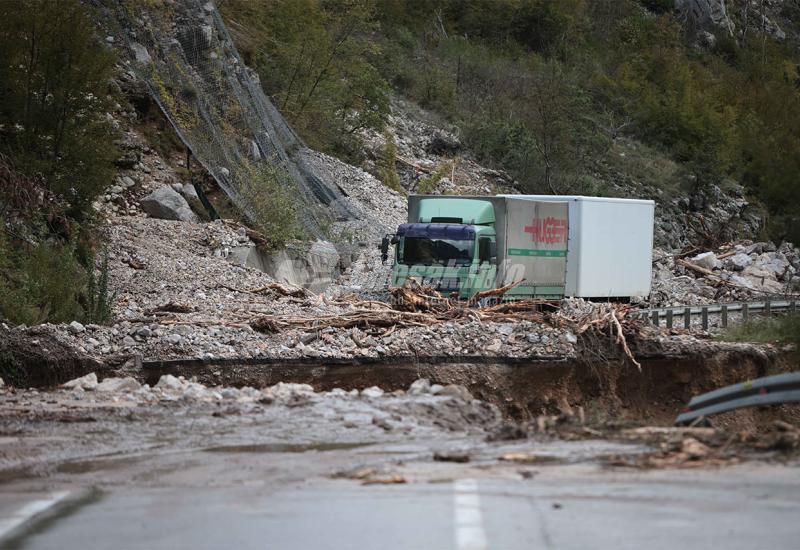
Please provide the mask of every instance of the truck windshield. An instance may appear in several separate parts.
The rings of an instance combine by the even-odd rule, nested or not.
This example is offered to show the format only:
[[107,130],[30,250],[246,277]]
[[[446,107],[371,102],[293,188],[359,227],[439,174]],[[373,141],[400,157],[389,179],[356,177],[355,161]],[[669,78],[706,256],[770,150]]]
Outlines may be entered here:
[[463,265],[468,265],[472,263],[474,240],[463,240],[433,239],[425,237],[405,237],[400,262],[406,265],[446,265],[450,264]]

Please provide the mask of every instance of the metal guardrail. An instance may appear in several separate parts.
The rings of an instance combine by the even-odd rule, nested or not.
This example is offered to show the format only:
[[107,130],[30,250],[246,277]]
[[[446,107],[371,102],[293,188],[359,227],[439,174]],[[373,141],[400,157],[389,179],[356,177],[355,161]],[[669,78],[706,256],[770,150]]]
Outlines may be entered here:
[[674,306],[641,310],[630,313],[640,318],[648,318],[654,326],[661,326],[661,319],[664,318],[666,328],[674,328],[677,318],[679,323],[682,318],[684,328],[690,328],[692,317],[700,316],[703,329],[707,330],[709,326],[709,314],[719,314],[721,318],[720,324],[723,328],[728,326],[730,313],[740,312],[742,322],[747,322],[752,314],[760,313],[766,316],[776,313],[794,313],[798,311],[798,299],[790,299],[788,300],[768,300],[734,303],[722,303],[699,306]]
[[770,405],[794,402],[800,402],[800,371],[761,378],[754,380],[725,387],[692,398],[686,408],[676,419],[675,424],[680,425],[689,424],[698,419],[712,415],[748,407]]

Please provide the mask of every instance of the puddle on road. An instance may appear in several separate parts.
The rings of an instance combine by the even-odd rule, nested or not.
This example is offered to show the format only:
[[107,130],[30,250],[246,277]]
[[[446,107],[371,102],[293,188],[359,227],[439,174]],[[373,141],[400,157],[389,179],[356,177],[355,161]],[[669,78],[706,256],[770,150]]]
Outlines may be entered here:
[[300,453],[310,451],[321,451],[319,452],[342,450],[348,450],[373,445],[373,443],[323,443],[301,444],[277,443],[265,443],[267,444],[231,445],[220,446],[203,449],[205,452],[224,453]]
[[83,474],[125,466],[133,464],[141,460],[141,457],[125,457],[121,458],[112,458],[69,461],[61,464],[56,468],[57,473],[72,474]]

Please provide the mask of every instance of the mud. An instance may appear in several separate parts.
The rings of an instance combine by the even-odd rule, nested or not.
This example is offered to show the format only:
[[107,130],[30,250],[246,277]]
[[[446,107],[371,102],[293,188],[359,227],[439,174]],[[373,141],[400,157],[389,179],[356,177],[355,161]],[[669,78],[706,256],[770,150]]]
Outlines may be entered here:
[[[200,363],[166,362],[146,367],[141,376],[151,384],[165,373],[197,378],[205,384],[264,387],[281,381],[311,384],[319,392],[337,387],[349,389],[377,386],[387,391],[406,389],[415,379],[426,378],[440,385],[457,384],[467,387],[474,397],[498,406],[507,418],[517,421],[529,421],[541,415],[576,414],[579,406],[587,418],[596,423],[616,421],[655,425],[671,425],[682,408],[693,396],[727,385],[796,369],[794,356],[756,347],[719,345],[711,353],[685,356],[658,356],[642,359],[642,370],[621,361],[591,362],[575,360],[504,360],[459,358],[403,359],[363,362],[317,360],[316,364],[213,365]],[[732,429],[753,429],[777,419],[796,423],[800,418],[800,406],[784,406],[771,409],[755,409],[720,415],[719,425]]]
[[44,387],[56,385],[91,372],[102,373],[108,372],[125,359],[103,363],[58,340],[46,330],[42,330],[40,334],[22,334],[8,329],[4,324],[0,323],[0,377],[5,383],[19,387]]

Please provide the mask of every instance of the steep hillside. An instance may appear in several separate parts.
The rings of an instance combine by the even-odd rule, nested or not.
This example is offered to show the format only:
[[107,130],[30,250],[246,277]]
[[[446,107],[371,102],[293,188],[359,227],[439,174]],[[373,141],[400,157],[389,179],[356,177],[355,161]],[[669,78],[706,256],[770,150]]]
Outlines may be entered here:
[[[227,0],[219,4],[245,60],[258,70],[264,87],[304,138],[314,147],[363,166],[392,185],[398,181],[408,189],[438,192],[454,191],[445,172],[460,164],[475,177],[456,177],[456,183],[474,179],[484,191],[499,183],[525,192],[654,197],[661,204],[660,244],[674,249],[693,242],[768,235],[775,241],[799,239],[797,218],[800,139],[798,135],[798,3],[704,0],[549,2],[543,0],[462,2],[449,0],[407,3],[385,0],[347,4],[305,3],[300,10],[295,2],[276,0],[260,6],[238,0]],[[400,180],[384,165],[393,139],[400,153],[394,160]],[[473,162],[504,175],[499,178],[468,167]],[[421,151],[432,142],[439,155]]]

